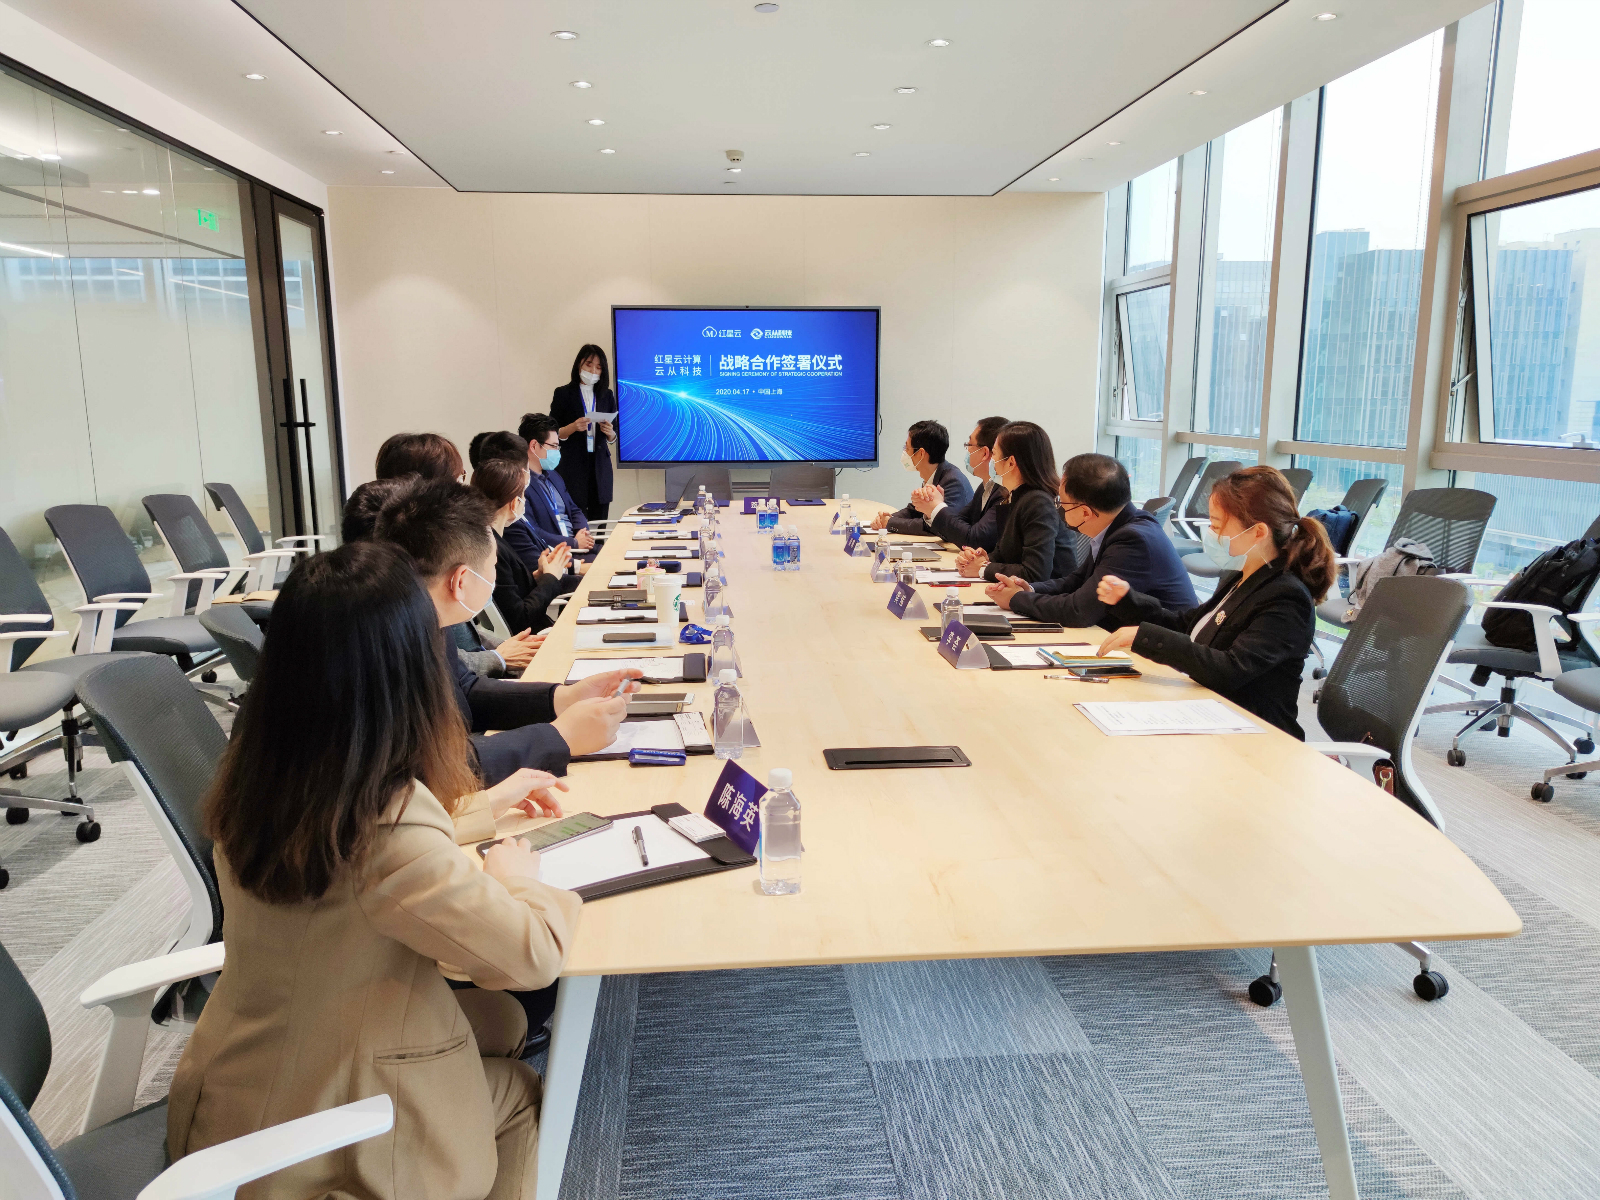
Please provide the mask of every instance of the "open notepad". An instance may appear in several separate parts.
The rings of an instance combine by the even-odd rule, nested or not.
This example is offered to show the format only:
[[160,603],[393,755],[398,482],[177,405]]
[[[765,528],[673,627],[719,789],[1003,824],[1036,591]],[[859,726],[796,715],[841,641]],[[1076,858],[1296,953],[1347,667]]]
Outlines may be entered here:
[[1262,733],[1262,729],[1256,722],[1216,699],[1185,701],[1122,701],[1078,703],[1074,706],[1105,734],[1116,736],[1178,734],[1203,734]]
[[[572,890],[661,868],[709,859],[708,854],[652,813],[637,817],[615,818],[610,828],[586,837],[563,843],[541,853],[538,876],[541,881],[554,887]],[[642,864],[632,837],[632,829],[641,829],[649,862],[648,868]]]

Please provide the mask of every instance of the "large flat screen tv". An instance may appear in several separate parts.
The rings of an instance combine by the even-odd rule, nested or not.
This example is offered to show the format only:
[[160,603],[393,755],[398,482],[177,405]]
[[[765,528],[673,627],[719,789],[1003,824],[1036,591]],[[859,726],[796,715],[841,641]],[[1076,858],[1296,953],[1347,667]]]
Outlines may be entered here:
[[879,309],[875,308],[709,308],[616,306],[612,311],[620,463],[633,467],[697,463],[813,462],[838,465],[870,463],[877,458]]

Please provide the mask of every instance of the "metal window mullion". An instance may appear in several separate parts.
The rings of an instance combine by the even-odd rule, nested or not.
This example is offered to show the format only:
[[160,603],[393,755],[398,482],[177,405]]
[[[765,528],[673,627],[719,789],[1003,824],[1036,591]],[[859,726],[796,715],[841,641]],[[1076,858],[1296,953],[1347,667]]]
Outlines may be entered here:
[[1303,344],[1309,282],[1322,94],[1320,89],[1286,104],[1284,113],[1270,285],[1267,342],[1263,373],[1264,387],[1261,445],[1282,458],[1279,444],[1298,437],[1297,418]]

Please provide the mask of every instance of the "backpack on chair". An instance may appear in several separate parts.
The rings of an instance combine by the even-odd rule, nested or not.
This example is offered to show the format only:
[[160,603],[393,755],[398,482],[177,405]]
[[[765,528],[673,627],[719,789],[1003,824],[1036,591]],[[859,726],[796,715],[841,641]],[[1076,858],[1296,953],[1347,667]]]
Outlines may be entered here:
[[1347,623],[1354,623],[1362,606],[1380,580],[1393,577],[1436,574],[1438,570],[1431,550],[1425,544],[1406,538],[1400,538],[1378,555],[1363,559],[1354,565],[1352,571],[1352,586],[1348,599],[1349,606],[1344,617]]
[[1329,509],[1319,509],[1311,511],[1307,516],[1317,519],[1324,527],[1337,556],[1348,556],[1358,522],[1358,514],[1341,504]]
[[[1579,610],[1600,575],[1600,539],[1577,539],[1542,554],[1513,576],[1496,596],[1496,600],[1546,605],[1566,614]],[[1487,609],[1481,622],[1485,638],[1493,646],[1530,652],[1537,650],[1533,624],[1521,610]],[[1557,618],[1565,640],[1570,641],[1574,635],[1566,619]]]

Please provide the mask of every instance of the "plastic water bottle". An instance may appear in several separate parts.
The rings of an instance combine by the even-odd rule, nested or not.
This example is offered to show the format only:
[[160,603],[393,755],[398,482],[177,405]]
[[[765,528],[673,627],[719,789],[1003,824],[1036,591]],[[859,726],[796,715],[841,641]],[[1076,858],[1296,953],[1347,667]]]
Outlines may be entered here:
[[898,582],[915,585],[915,571],[912,551],[907,550],[903,552],[902,557],[895,572],[895,577]]
[[769,499],[766,503],[766,527],[769,531],[777,526],[779,521],[779,502],[775,499]]
[[720,671],[713,698],[713,740],[715,757],[719,759],[740,759],[744,746],[744,717],[742,697],[736,684],[737,673],[731,668]]
[[894,577],[887,532],[881,529],[874,548],[870,579],[875,583],[890,582]]
[[694,505],[694,511],[703,515],[706,509],[707,496],[705,486],[700,484]]
[[790,524],[787,528],[787,558],[786,569],[790,571],[799,571],[801,564],[801,547],[798,527]]
[[785,529],[781,526],[773,526],[771,541],[771,554],[773,569],[777,571],[787,571],[788,555],[788,544]]
[[726,582],[714,559],[708,564],[704,565],[702,580],[704,618],[706,622],[714,625],[719,615],[728,613],[726,594]]
[[707,570],[716,557],[715,553],[714,534],[708,519],[702,517],[698,533],[698,546],[700,553],[702,571]]
[[830,529],[830,533],[836,535],[845,535],[852,522],[852,509],[849,494],[843,494],[840,499],[838,510],[838,520]]
[[939,606],[941,636],[952,621],[960,621],[963,616],[963,606],[958,591],[955,587],[948,587]]
[[767,502],[765,499],[757,499],[756,504],[757,526],[758,531],[767,529],[769,525]]
[[758,849],[761,890],[767,895],[786,895],[801,891],[801,861],[802,851],[799,803],[792,791],[792,773],[789,769],[775,768],[768,773],[768,790],[759,804],[760,839]]
[[722,612],[716,618],[711,642],[712,652],[711,669],[713,676],[720,678],[721,671],[729,669],[733,670],[736,678],[742,676],[742,670],[738,655],[734,645],[734,636],[731,626],[731,616],[726,612]]

